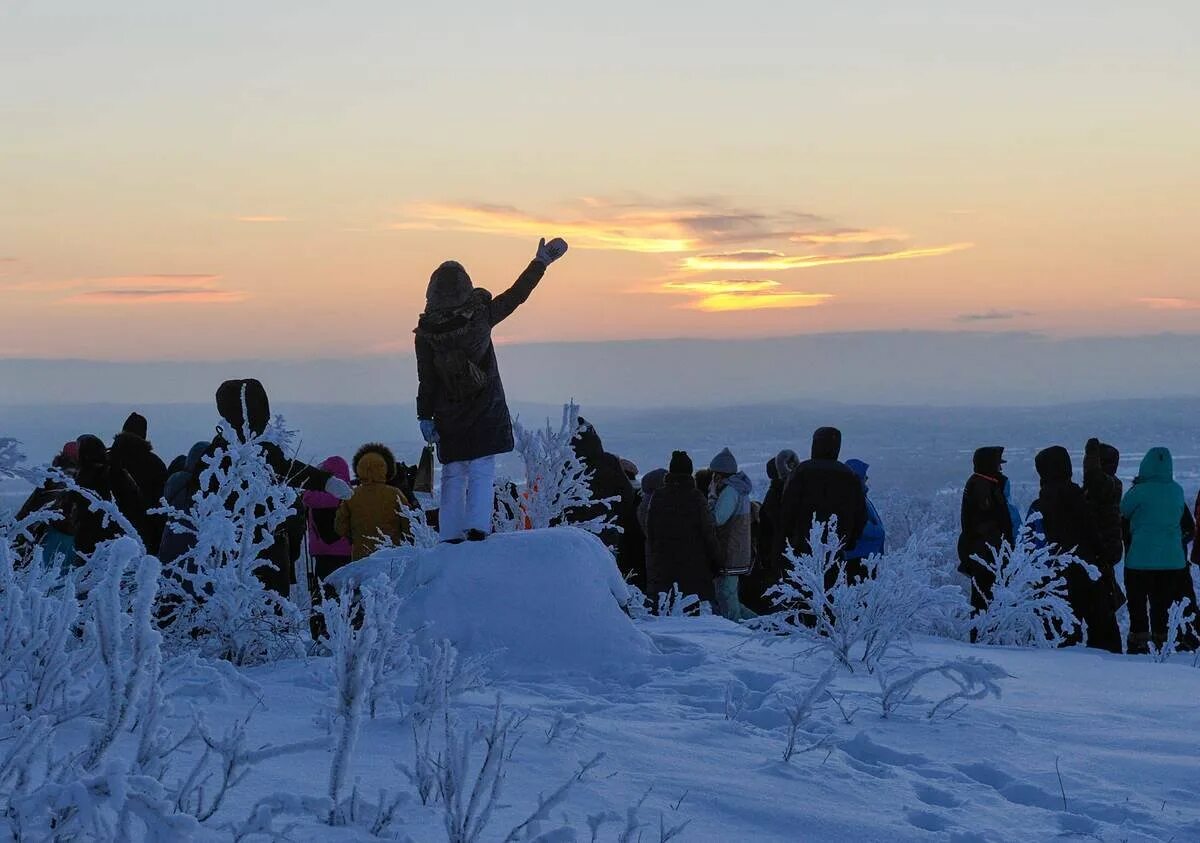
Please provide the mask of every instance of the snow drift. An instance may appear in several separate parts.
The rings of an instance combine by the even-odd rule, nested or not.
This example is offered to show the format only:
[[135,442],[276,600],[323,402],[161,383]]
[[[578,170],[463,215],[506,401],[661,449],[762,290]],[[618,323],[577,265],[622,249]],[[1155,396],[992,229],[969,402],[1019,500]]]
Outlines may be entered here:
[[390,548],[339,570],[329,581],[338,589],[386,573],[398,589],[410,595],[398,618],[399,625],[430,641],[450,639],[463,653],[492,656],[492,673],[519,675],[571,672],[606,675],[647,661],[658,651],[621,608],[629,594],[611,554],[595,536],[571,526],[494,535],[484,542],[437,546],[429,549]]

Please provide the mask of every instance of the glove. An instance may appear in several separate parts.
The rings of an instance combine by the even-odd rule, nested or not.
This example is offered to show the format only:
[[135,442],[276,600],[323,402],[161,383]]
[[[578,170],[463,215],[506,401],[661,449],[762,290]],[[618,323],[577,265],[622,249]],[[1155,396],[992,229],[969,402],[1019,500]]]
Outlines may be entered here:
[[541,263],[545,266],[549,266],[553,262],[564,255],[568,249],[568,244],[561,238],[554,238],[548,243],[543,237],[539,244],[535,258],[535,260]]
[[326,482],[324,488],[325,492],[341,500],[347,500],[351,498],[353,494],[353,489],[348,483],[335,476],[331,476]]
[[440,437],[437,432],[435,422],[431,419],[418,419],[422,436],[426,442],[431,445],[436,444],[440,441]]

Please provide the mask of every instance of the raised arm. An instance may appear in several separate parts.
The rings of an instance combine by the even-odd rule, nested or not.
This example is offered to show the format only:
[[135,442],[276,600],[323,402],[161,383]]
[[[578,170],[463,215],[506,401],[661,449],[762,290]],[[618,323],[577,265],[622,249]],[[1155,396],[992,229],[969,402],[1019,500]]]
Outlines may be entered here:
[[508,290],[494,297],[489,306],[490,325],[494,326],[506,319],[522,304],[527,300],[550,264],[567,252],[568,245],[562,238],[555,238],[548,242],[543,238],[540,242],[534,259]]

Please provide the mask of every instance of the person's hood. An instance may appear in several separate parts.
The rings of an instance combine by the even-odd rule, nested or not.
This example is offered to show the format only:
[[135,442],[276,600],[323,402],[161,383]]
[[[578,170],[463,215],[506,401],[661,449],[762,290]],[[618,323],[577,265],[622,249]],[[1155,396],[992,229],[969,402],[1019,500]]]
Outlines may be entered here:
[[821,427],[814,432],[812,442],[811,457],[815,459],[838,460],[842,443],[842,435],[840,430],[834,427]]
[[132,434],[142,439],[148,439],[148,423],[146,418],[137,412],[132,412],[127,418],[123,425],[122,432]]
[[775,459],[773,458],[766,462],[766,474],[769,481],[775,481],[779,479],[779,475]]
[[727,446],[713,458],[709,466],[709,470],[717,474],[728,475],[733,475],[738,473],[738,464],[736,458]]
[[599,465],[605,453],[602,441],[594,427],[586,420],[581,415],[578,419],[579,428],[572,442],[572,446],[577,456],[585,463],[594,468]]
[[426,313],[433,313],[452,310],[461,307],[469,302],[474,288],[470,277],[463,266],[456,261],[445,261],[432,274],[427,288],[426,299]]
[[619,464],[622,471],[631,482],[635,480],[638,476],[639,472],[637,465],[630,460],[625,458],[619,458]]
[[246,428],[254,436],[261,435],[266,429],[271,418],[269,400],[266,391],[261,382],[255,379],[237,379],[224,381],[215,394],[218,413],[234,430],[239,439],[244,439]]
[[976,473],[986,476],[997,477],[1002,473],[1002,465],[1004,461],[1004,448],[1000,446],[987,446],[978,448],[974,453],[973,460],[973,468]]
[[386,483],[389,478],[387,463],[381,455],[374,451],[369,451],[361,456],[355,464],[355,471],[360,483]]
[[1102,443],[1099,452],[1099,461],[1101,469],[1111,476],[1116,476],[1119,468],[1120,458],[1120,451],[1113,445],[1106,443]]
[[189,450],[185,462],[185,469],[189,472],[194,473],[202,467],[202,460],[209,448],[209,443],[201,441],[195,443]]
[[327,458],[319,464],[321,469],[346,482],[350,482],[350,469],[346,460],[339,456],[335,455]]
[[652,494],[662,486],[668,474],[667,470],[663,468],[658,468],[646,473],[642,478],[641,483],[641,488],[644,494],[648,496]]
[[1065,447],[1055,445],[1042,450],[1035,457],[1035,467],[1039,477],[1043,483],[1071,482],[1073,470],[1070,454]]
[[736,472],[725,479],[724,483],[744,495],[749,495],[753,489],[753,484],[750,478],[743,472]]
[[778,479],[786,479],[796,467],[801,463],[798,455],[794,450],[788,449],[783,449],[775,457],[774,462]]
[[100,438],[89,434],[85,434],[77,439],[80,467],[103,465],[108,464],[108,450]]
[[[362,445],[355,454],[352,460],[352,464],[357,466],[362,457],[369,453],[376,453],[383,459],[386,467],[388,482],[395,477],[397,472],[397,465],[395,457],[391,449],[382,443],[373,442]],[[349,480],[348,476],[341,479]]]
[[1173,459],[1169,450],[1165,447],[1155,447],[1150,449],[1142,460],[1137,478],[1137,482],[1164,481],[1173,481]]
[[852,470],[857,475],[859,479],[865,483],[868,476],[869,464],[857,459],[850,459],[845,462],[846,466]]

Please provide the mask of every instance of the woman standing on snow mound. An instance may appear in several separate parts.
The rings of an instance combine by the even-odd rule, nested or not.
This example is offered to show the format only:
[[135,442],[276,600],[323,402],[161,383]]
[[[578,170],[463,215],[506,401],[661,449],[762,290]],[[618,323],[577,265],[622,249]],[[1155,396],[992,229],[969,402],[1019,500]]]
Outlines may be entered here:
[[567,252],[567,243],[559,237],[547,242],[543,238],[531,263],[508,290],[495,297],[485,289],[475,288],[465,269],[456,261],[447,261],[435,270],[428,285],[425,312],[419,317],[415,341],[418,376],[417,414],[424,441],[437,446],[442,471],[439,533],[443,541],[482,540],[492,531],[495,456],[514,450],[512,425],[490,332],[527,300],[550,264]]

